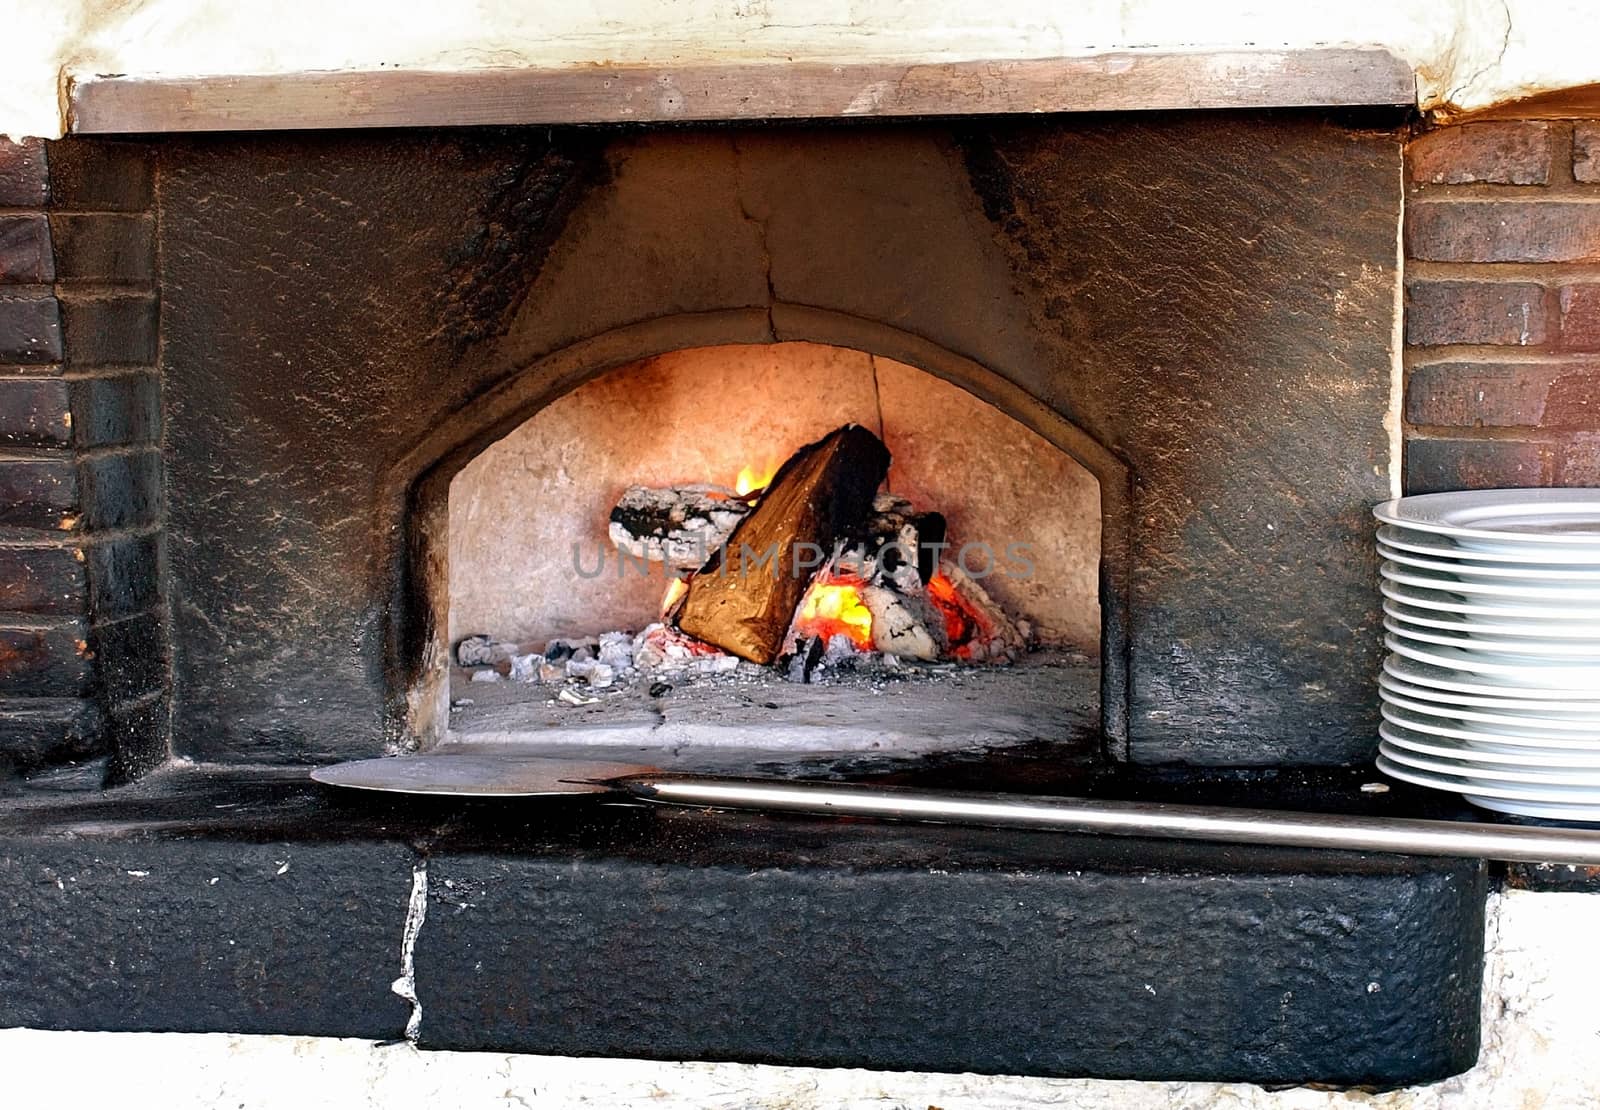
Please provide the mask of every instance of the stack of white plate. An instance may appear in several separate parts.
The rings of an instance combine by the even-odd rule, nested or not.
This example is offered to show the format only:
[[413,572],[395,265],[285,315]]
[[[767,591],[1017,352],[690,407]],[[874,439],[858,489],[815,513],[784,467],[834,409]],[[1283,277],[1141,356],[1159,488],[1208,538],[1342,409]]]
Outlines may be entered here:
[[1600,821],[1600,489],[1478,490],[1406,497],[1376,507],[1388,654],[1380,682],[1383,703],[1379,768],[1396,779],[1460,793],[1476,805],[1503,812],[1575,821]]

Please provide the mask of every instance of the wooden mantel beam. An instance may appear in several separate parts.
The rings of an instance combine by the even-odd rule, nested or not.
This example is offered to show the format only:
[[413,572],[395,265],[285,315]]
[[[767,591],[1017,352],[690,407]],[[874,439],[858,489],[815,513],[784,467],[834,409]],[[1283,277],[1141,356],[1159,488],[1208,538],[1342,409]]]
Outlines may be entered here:
[[76,133],[147,133],[205,131],[926,116],[1145,110],[1414,104],[1416,83],[1410,66],[1384,49],[1328,48],[1290,51],[1128,52],[1036,59],[901,63],[766,62],[672,67],[590,66],[550,69],[489,69],[455,72],[404,70],[307,72],[279,75],[168,77],[113,75],[76,79],[71,83],[69,129]]

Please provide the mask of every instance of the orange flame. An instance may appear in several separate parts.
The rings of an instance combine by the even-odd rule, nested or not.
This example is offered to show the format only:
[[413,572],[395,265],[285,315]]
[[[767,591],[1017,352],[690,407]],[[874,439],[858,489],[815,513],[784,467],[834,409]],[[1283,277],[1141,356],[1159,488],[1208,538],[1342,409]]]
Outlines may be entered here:
[[770,460],[760,468],[747,465],[740,470],[735,483],[735,491],[742,497],[765,489],[771,482],[776,473],[777,465]]
[[687,592],[688,588],[686,580],[679,578],[673,578],[669,580],[667,588],[661,602],[660,613],[663,617],[668,616]]
[[796,633],[802,636],[821,638],[825,642],[839,634],[845,634],[859,650],[873,650],[872,615],[864,604],[857,587],[863,584],[858,580],[825,581],[819,577],[810,586],[797,612],[794,625]]

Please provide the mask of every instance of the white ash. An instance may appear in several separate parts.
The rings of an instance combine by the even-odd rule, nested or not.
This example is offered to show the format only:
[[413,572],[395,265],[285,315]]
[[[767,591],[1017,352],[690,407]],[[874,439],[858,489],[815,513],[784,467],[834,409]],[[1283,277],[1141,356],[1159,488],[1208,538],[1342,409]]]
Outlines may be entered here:
[[750,503],[726,487],[705,484],[663,488],[628,486],[611,513],[608,531],[614,547],[636,559],[660,562],[675,570],[698,570],[705,564],[710,553],[725,543],[740,520],[750,511]]
[[501,682],[503,677],[498,671],[488,668],[472,670],[470,681],[477,683]]
[[515,655],[522,650],[520,645],[508,642],[496,641],[491,636],[479,634],[465,637],[456,644],[456,656],[458,664],[464,667],[489,666],[506,663]]

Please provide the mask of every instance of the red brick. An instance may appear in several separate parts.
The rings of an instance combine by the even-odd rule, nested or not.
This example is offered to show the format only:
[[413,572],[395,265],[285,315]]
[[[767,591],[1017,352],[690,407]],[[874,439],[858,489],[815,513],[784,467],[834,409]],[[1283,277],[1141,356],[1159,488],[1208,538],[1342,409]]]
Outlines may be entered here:
[[1566,350],[1585,351],[1600,351],[1600,283],[1578,283],[1565,286],[1559,290],[1560,324],[1559,345]]
[[1407,495],[1465,489],[1549,486],[1555,478],[1557,447],[1549,444],[1510,440],[1436,439],[1412,439],[1405,446],[1404,487]]
[[37,140],[27,140],[15,144],[0,137],[0,207],[42,207],[48,195],[46,160],[43,143]]
[[56,530],[63,530],[78,516],[79,490],[77,469],[69,454],[50,455],[41,452],[38,456],[0,460],[0,525]]
[[66,444],[71,440],[70,395],[68,383],[59,378],[7,378],[0,381],[0,443],[36,445],[55,445]]
[[1523,346],[1543,344],[1547,337],[1544,286],[1529,282],[1415,281],[1407,283],[1406,342],[1416,347],[1455,344],[1481,344]]
[[1495,183],[1500,184],[1539,185],[1548,184],[1552,160],[1549,123],[1530,121],[1473,123],[1437,129],[1421,136],[1407,147],[1408,172],[1413,182],[1435,184]]
[[1484,363],[1458,362],[1434,363],[1416,367],[1409,374],[1406,391],[1406,420],[1415,425],[1455,427],[1529,427],[1589,429],[1600,428],[1600,360],[1590,364],[1535,362]]
[[57,300],[53,295],[32,293],[8,296],[0,288],[0,363],[17,363],[33,365],[60,362],[63,354],[61,316]]
[[1558,472],[1560,485],[1574,487],[1600,487],[1600,432],[1575,435],[1561,445]]
[[1578,182],[1589,183],[1600,182],[1600,124],[1590,122],[1577,124],[1574,129],[1573,138],[1573,157],[1572,168],[1574,177]]
[[77,615],[85,610],[87,601],[86,558],[80,550],[71,547],[35,548],[0,547],[0,612],[58,615]]
[[1416,260],[1471,262],[1543,262],[1600,260],[1600,202],[1546,200],[1535,198],[1524,200],[1486,201],[1418,201],[1407,205],[1405,218],[1407,255]]
[[48,221],[43,214],[0,216],[0,282],[17,283],[48,283],[54,276]]

